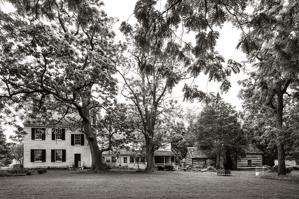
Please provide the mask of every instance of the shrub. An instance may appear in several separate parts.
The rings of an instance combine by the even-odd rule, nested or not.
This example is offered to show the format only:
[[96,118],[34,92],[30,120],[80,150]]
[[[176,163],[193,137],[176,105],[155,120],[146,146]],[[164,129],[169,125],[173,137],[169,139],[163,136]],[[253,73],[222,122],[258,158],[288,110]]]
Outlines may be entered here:
[[165,165],[165,170],[170,171],[174,171],[174,166],[172,165]]
[[43,168],[41,168],[37,170],[39,174],[42,174],[47,172],[47,169]]
[[21,164],[17,164],[13,165],[13,168],[16,169],[22,169],[23,167],[23,165]]
[[[271,169],[272,172],[277,172],[278,170],[278,165],[274,165]],[[286,173],[291,173],[291,172],[293,169],[293,167],[286,167]]]
[[4,177],[9,176],[11,175],[5,170],[0,170],[0,177]]

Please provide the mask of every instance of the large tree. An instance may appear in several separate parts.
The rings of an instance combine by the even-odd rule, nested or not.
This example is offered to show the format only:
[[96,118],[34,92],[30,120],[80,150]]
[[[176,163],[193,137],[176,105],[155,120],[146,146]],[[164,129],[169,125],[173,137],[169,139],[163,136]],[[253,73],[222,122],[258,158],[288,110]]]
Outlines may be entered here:
[[272,112],[275,116],[276,145],[278,154],[278,174],[282,175],[286,174],[285,163],[285,141],[284,109],[286,100],[285,96],[294,94],[294,97],[298,92],[298,76],[299,72],[298,65],[299,58],[298,57],[299,48],[298,39],[299,39],[298,32],[299,28],[298,19],[299,2],[294,0],[288,1],[263,1],[253,2],[254,9],[252,14],[248,18],[246,22],[247,28],[243,33],[240,45],[244,52],[246,52],[250,61],[254,64],[255,70],[252,74],[252,78],[254,82],[254,95],[261,96],[260,102],[272,108]]
[[[120,30],[126,35],[131,56],[130,68],[133,69],[134,74],[131,78],[122,71],[121,74],[128,91],[127,96],[132,100],[138,111],[143,127],[143,133],[145,137],[147,149],[147,172],[152,170],[155,128],[159,113],[167,92],[171,90],[186,74],[190,74],[196,78],[202,72],[208,75],[210,80],[220,81],[222,90],[227,90],[230,86],[227,76],[233,71],[238,73],[240,65],[232,60],[228,60],[228,68],[224,67],[225,62],[224,58],[215,51],[216,41],[220,34],[214,28],[219,27],[228,19],[224,14],[228,11],[224,11],[221,7],[226,6],[216,2],[196,1],[167,1],[164,9],[160,10],[157,5],[157,1],[153,0],[138,0],[135,6],[134,14],[137,20],[135,27],[123,22]],[[185,42],[183,38],[177,34],[183,34],[184,31],[188,32],[193,30],[196,34],[196,44]],[[188,98],[201,97],[205,94],[195,88],[191,88],[186,85],[185,90]],[[229,1],[229,6],[239,5],[232,3],[235,1]]]
[[[242,84],[243,87],[241,91],[240,95],[243,100],[243,109],[244,107],[243,116],[243,128],[249,140],[256,143],[256,144],[264,153],[264,163],[273,166],[274,164],[274,160],[277,159],[277,149],[276,145],[277,141],[277,129],[276,124],[277,118],[276,114],[273,114],[273,109],[270,107],[265,105],[264,99],[258,91],[258,87],[255,83],[256,81],[252,77],[243,81]],[[284,97],[283,124],[283,134],[280,139],[285,144],[284,148],[289,154],[295,151],[298,146],[298,100],[294,99],[292,95],[287,95]]]
[[0,11],[0,47],[1,53],[0,57],[1,101],[7,103],[15,103],[29,105],[26,101],[33,99],[35,111],[42,110],[56,110],[63,117],[69,113],[75,113],[79,116],[82,129],[87,138],[92,157],[92,169],[99,170],[104,167],[100,159],[96,133],[92,127],[91,116],[91,110],[97,109],[110,103],[111,99],[116,93],[116,82],[112,75],[115,70],[113,58],[118,49],[113,44],[114,33],[111,31],[112,21],[101,8],[102,2],[94,0],[76,1],[67,0],[53,1],[11,1],[17,10],[13,13],[6,14]]
[[123,71],[120,73],[123,78],[126,90],[122,94],[133,102],[137,110],[142,126],[141,132],[143,133],[145,139],[146,153],[146,158],[147,164],[146,171],[150,173],[153,169],[153,158],[155,146],[154,140],[157,135],[156,131],[157,125],[159,125],[164,108],[165,97],[183,76],[183,70],[180,69],[180,65],[188,61],[182,50],[182,48],[175,39],[171,37],[171,30],[169,26],[169,22],[154,6],[154,0],[151,5],[143,1],[138,1],[135,8],[134,14],[138,21],[136,25],[132,26],[123,22],[121,29],[128,39],[130,52],[132,59],[127,61],[129,69],[133,75],[125,75]]
[[246,145],[246,140],[239,121],[238,114],[231,105],[226,103],[217,97],[205,105],[197,120],[193,126],[192,130],[196,137],[200,148],[202,147],[208,150],[211,155],[216,157],[216,167],[219,168],[231,169],[236,168],[236,164],[237,158],[241,156],[243,150]]

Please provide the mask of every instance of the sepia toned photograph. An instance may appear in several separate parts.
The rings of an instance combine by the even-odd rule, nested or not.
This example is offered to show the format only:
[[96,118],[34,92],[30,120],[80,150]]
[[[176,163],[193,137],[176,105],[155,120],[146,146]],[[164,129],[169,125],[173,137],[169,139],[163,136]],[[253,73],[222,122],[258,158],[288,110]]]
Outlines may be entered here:
[[299,199],[299,0],[0,0],[0,199],[144,199]]

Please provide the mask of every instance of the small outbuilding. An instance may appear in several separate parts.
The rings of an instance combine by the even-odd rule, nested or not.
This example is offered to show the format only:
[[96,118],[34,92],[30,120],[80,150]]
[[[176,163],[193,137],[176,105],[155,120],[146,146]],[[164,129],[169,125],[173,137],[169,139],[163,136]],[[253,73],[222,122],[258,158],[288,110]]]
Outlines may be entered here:
[[261,167],[263,164],[263,152],[254,145],[252,144],[250,144],[245,150],[245,156],[238,159],[237,162],[237,168],[239,169],[244,168]]
[[187,147],[187,154],[185,160],[186,167],[190,167],[193,169],[201,169],[206,167],[210,164],[209,163],[213,161],[208,155],[207,151],[205,150],[203,150],[198,147]]

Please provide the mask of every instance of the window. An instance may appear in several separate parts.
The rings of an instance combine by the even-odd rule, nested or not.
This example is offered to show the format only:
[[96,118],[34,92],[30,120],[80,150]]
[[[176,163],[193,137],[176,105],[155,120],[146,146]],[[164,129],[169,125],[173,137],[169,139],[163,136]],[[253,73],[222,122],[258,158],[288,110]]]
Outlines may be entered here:
[[46,150],[44,149],[31,149],[31,162],[45,162],[46,160]]
[[124,157],[123,160],[124,163],[127,163],[127,157]]
[[62,150],[55,150],[55,160],[58,161],[62,161]]
[[42,150],[35,150],[34,153],[34,162],[36,162],[40,161],[41,162],[43,160],[42,155]]
[[79,134],[75,134],[74,137],[74,144],[76,145],[77,144],[81,144],[81,135]]
[[61,128],[53,128],[52,131],[52,140],[65,140],[65,129]]
[[54,149],[56,150],[51,150],[51,162],[65,162],[66,160],[66,150],[62,149]]
[[84,134],[71,134],[71,145],[84,145]]
[[134,157],[132,156],[130,156],[130,163],[134,163]]
[[44,128],[32,128],[31,131],[32,140],[45,140],[45,133],[46,129]]

